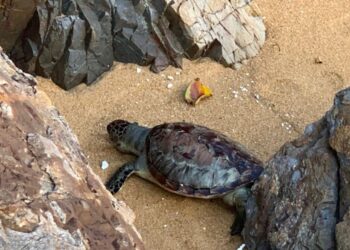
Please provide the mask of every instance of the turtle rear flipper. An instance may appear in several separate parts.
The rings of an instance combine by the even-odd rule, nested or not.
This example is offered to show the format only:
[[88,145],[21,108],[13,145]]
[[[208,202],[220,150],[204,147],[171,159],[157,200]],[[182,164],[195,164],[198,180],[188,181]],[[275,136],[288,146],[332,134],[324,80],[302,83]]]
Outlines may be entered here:
[[135,162],[129,162],[120,167],[116,172],[109,180],[106,185],[106,188],[113,194],[119,191],[121,187],[124,183],[128,177],[136,171],[136,167]]
[[238,235],[242,232],[246,218],[246,213],[245,209],[246,207],[246,203],[249,197],[251,196],[251,192],[249,188],[245,187],[242,187],[229,193],[223,197],[223,199],[228,205],[233,206],[236,208],[236,214],[234,222],[232,226],[231,227],[231,235]]

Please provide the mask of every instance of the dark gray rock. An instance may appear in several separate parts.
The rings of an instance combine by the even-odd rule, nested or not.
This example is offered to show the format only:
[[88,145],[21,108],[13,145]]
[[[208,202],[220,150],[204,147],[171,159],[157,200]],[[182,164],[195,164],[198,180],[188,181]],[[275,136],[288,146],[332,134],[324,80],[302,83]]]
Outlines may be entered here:
[[349,211],[344,215],[343,220],[343,221],[337,224],[336,229],[336,241],[337,249],[340,250],[348,250],[350,245],[350,236],[349,238],[350,232],[350,211]]
[[317,245],[322,249],[331,249],[335,247],[334,237],[335,233],[337,203],[338,195],[338,170],[337,159],[328,145],[327,134],[327,125],[324,118],[322,120],[309,126],[304,136],[290,143],[285,144],[279,151],[268,163],[263,174],[258,182],[252,189],[257,200],[251,199],[248,204],[247,220],[243,234],[244,239],[249,249],[315,249]]
[[67,90],[77,85],[82,82],[85,78],[87,74],[88,69],[87,64],[87,57],[85,49],[85,44],[86,28],[85,21],[78,18],[75,18],[73,21],[72,28],[69,40],[71,45],[68,45],[63,55],[56,64],[53,70],[52,76],[52,80],[56,83],[62,88]]
[[264,171],[259,180],[252,188],[254,196],[250,199],[247,205],[247,219],[243,233],[243,237],[249,249],[336,249],[348,249],[348,236],[350,193],[349,174],[350,142],[350,87],[337,94],[332,108],[321,120],[310,125],[305,130],[304,135],[297,139],[284,145],[271,159],[267,164]]
[[4,50],[8,52],[12,49],[16,41],[21,35],[23,31],[32,17],[35,10],[36,6],[45,0],[25,0],[27,1],[19,0],[2,0],[0,7],[1,8],[0,15],[0,43]]
[[338,158],[340,166],[340,170],[339,174],[340,178],[339,207],[339,215],[342,219],[344,215],[349,209],[350,205],[350,91],[345,90],[338,93],[335,100],[335,104],[328,116],[328,121],[330,125],[330,145],[337,153]]
[[[177,39],[169,29],[169,23],[162,13],[168,8],[163,1],[154,2],[143,0],[138,1],[116,0],[115,3],[114,23],[113,34],[114,56],[117,61],[128,63],[136,63],[140,65],[147,65],[152,64],[151,68],[155,73],[165,69],[170,64],[181,68],[181,59],[183,55],[183,50]],[[157,4],[155,7],[153,4]]]
[[102,73],[110,69],[113,63],[112,31],[112,8],[110,0],[76,0],[77,5],[81,13],[80,13],[87,22],[87,33],[85,41],[87,45],[87,57],[86,61],[87,69],[86,83],[90,84],[96,80]]
[[17,66],[30,73],[37,74],[47,77],[52,77],[53,81],[65,89],[69,89],[84,81],[89,84],[95,81],[100,75],[111,67],[113,62],[112,29],[112,8],[110,0],[91,0],[87,1],[73,0],[49,0],[43,4],[38,5],[34,16],[28,25],[22,36],[18,41],[11,53],[11,58],[15,61]]
[[121,62],[143,65],[151,65],[151,71],[158,72],[171,65],[181,68],[183,56],[191,59],[195,59],[201,56],[208,56],[227,66],[237,68],[248,59],[257,55],[265,40],[265,28],[260,18],[251,16],[244,7],[250,0],[172,1],[165,0],[159,1],[140,0],[136,1],[122,0],[49,0],[38,5],[32,19],[11,52],[11,57],[20,68],[30,73],[50,77],[60,86],[65,89],[69,89],[84,81],[89,84],[95,81],[100,75],[111,67],[114,59]]

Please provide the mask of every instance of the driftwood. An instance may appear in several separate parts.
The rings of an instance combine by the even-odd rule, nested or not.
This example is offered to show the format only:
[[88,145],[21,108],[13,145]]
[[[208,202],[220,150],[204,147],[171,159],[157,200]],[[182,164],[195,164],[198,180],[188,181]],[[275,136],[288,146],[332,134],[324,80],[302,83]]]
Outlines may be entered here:
[[193,59],[203,56],[208,56],[227,66],[237,68],[251,58],[257,55],[265,41],[265,28],[261,18],[252,16],[249,12],[250,8],[245,0],[162,0],[158,1],[142,0],[138,1],[122,0],[48,0],[43,3],[39,3],[35,13],[21,37],[11,51],[11,58],[15,61],[16,65],[27,72],[53,78],[54,82],[65,89],[69,89],[84,81],[89,84],[111,67],[113,60],[144,65],[150,65],[153,72],[158,72],[170,65],[181,67],[183,57]]
[[247,220],[243,234],[244,239],[249,249],[336,249],[349,249],[350,243],[349,236],[350,214],[350,122],[350,87],[337,94],[332,108],[322,119],[308,126],[302,136],[294,141],[285,144],[272,158],[268,163],[260,179],[253,187],[254,197],[249,200],[247,207]]
[[134,216],[131,210],[111,196],[97,176],[91,170],[75,136],[44,93],[37,92],[35,79],[16,68],[1,50],[0,55],[0,204],[0,249],[144,249],[139,235],[133,225]]

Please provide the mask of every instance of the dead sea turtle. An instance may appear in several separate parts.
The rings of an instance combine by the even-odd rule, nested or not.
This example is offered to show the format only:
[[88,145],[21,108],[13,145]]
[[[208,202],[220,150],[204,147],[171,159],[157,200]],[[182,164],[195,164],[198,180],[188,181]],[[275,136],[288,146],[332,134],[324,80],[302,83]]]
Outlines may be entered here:
[[136,123],[131,123],[121,120],[117,120],[110,123],[107,127],[110,138],[120,152],[136,154],[138,157],[135,161],[124,164],[107,183],[107,188],[113,193],[118,191],[129,176],[134,173],[154,183],[171,192],[185,196],[208,199],[220,197],[231,206],[235,206],[237,213],[235,221],[231,228],[231,234],[239,234],[243,228],[245,219],[245,204],[250,194],[250,187],[263,171],[262,163],[254,157],[238,143],[231,140],[223,134],[205,127],[184,122],[172,123],[167,123],[153,127],[152,129],[140,126]]

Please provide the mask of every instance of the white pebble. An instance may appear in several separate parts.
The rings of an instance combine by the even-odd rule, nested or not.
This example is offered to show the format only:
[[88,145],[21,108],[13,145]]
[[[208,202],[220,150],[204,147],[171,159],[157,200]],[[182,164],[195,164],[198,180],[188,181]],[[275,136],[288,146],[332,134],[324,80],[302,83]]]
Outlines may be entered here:
[[242,86],[240,86],[241,91],[246,92],[248,92],[248,89]]
[[245,248],[245,244],[243,244],[238,248],[236,249],[238,250],[243,250]]
[[0,102],[0,116],[7,119],[13,119],[14,115],[12,109],[12,107],[8,104],[4,102]]
[[104,159],[101,163],[101,169],[104,170],[108,168],[109,167],[109,163],[105,160]]
[[173,84],[172,83],[168,83],[167,86],[168,90],[169,89],[173,88]]
[[178,71],[177,70],[176,75],[180,75],[181,73],[182,72]]
[[168,226],[165,224],[162,226],[165,228]]
[[167,77],[168,80],[174,80],[174,77],[173,77],[169,75]]
[[142,69],[138,67],[137,66],[136,71],[137,73],[141,73]]

